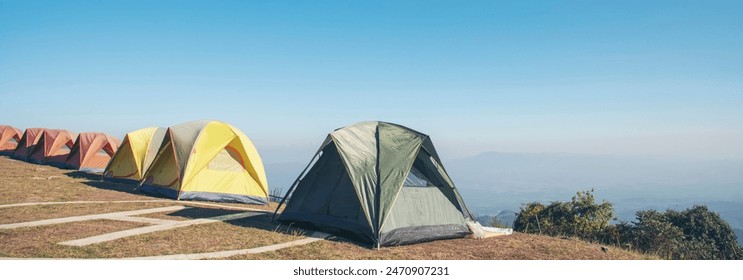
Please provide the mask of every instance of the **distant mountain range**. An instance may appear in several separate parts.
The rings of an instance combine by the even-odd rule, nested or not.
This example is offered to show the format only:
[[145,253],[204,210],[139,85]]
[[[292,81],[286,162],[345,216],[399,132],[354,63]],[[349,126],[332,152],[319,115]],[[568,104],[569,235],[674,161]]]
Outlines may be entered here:
[[481,225],[486,226],[492,226],[493,222],[496,221],[503,226],[511,228],[513,226],[517,216],[517,212],[506,210],[499,212],[496,216],[487,215],[477,216],[476,219]]
[[536,154],[487,152],[470,158],[452,160],[444,163],[450,174],[461,188],[473,188],[527,191],[544,190],[575,190],[581,188],[600,187],[604,188],[651,187],[667,187],[713,185],[717,186],[743,183],[743,160],[703,160],[663,157],[628,157],[593,155],[557,154]]
[[[743,160],[702,160],[675,158],[629,157],[563,154],[530,154],[490,152],[463,159],[444,161],[446,168],[467,201],[473,208],[496,207],[486,212],[495,213],[505,209],[517,210],[522,203],[533,201],[569,200],[576,191],[595,189],[597,196],[619,204],[622,199],[634,209],[640,209],[646,207],[669,207],[674,204],[717,200],[724,201],[743,201]],[[500,209],[496,204],[504,205]]]
[[[710,197],[717,197],[718,193],[703,192],[699,186],[743,186],[743,160],[703,160],[663,157],[627,157],[595,155],[506,153],[490,152],[462,159],[444,160],[444,165],[459,188],[463,190],[487,190],[501,192],[567,191],[571,192],[592,188],[607,190],[618,189],[630,191],[651,191],[655,189],[687,189],[696,190]],[[271,186],[287,189],[306,165],[306,162],[266,163],[266,168]]]

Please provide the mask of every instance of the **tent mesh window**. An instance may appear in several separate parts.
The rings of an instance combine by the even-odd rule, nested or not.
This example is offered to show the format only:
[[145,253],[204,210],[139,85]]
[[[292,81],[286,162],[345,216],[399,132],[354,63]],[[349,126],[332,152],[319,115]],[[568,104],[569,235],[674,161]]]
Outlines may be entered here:
[[19,144],[18,143],[18,141],[14,138],[10,138],[8,142],[11,143]]
[[95,153],[98,155],[103,156],[107,156],[109,155],[108,152],[107,152],[102,148],[100,149]]
[[412,167],[405,181],[403,186],[406,187],[435,187],[425,175],[416,168]]
[[211,170],[223,171],[236,172],[243,172],[243,167],[237,158],[239,158],[239,155],[236,155],[231,151],[227,149],[223,149],[214,159],[212,159],[209,163],[207,168]]
[[62,152],[67,153],[71,152],[70,148],[67,146],[65,145],[61,147],[60,150]]

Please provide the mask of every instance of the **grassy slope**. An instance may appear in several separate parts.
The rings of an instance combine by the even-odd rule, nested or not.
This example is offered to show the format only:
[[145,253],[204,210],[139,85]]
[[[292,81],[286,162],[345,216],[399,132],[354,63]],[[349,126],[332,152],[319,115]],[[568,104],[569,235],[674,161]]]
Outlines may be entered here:
[[448,260],[554,260],[558,259],[577,260],[614,260],[647,259],[651,257],[614,248],[609,248],[608,252],[603,252],[600,245],[587,243],[582,241],[516,233],[510,236],[495,237],[483,240],[464,239],[444,240],[406,246],[382,248],[378,250],[371,250],[349,242],[337,241],[322,241],[299,247],[295,247],[283,250],[254,255],[245,255],[233,257],[232,259],[315,259],[319,260],[330,259],[400,259],[423,260],[431,259]]
[[[251,248],[295,240],[302,237],[283,230],[264,216],[223,223],[208,224],[136,236],[80,248],[57,245],[58,242],[143,226],[135,223],[102,220],[10,230],[0,230],[0,257],[60,258],[64,257],[83,258],[121,257],[192,253]],[[613,248],[604,253],[599,245],[586,243],[581,241],[522,234],[480,240],[464,239],[445,240],[413,245],[372,250],[343,240],[328,240],[282,250],[254,255],[237,256],[233,259],[645,259],[649,257]],[[113,185],[97,182],[96,177],[47,166],[35,165],[0,157],[0,204],[52,201],[101,200],[148,200],[153,198],[132,192],[132,186]],[[159,207],[176,204],[157,203],[57,205],[49,206],[27,206],[14,208],[0,209],[0,224],[68,216]],[[228,210],[209,207],[198,207],[190,210],[147,215],[162,219],[182,220],[232,213]]]

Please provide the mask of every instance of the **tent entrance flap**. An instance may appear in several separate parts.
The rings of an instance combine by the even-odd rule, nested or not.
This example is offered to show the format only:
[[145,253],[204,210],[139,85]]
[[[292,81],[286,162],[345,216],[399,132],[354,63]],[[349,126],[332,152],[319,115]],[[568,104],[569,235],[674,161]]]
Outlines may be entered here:
[[[323,151],[322,155],[299,183],[289,199],[286,207],[278,220],[300,222],[313,225],[318,228],[331,228],[335,231],[347,231],[352,234],[371,239],[371,228],[362,207],[357,194],[339,156],[335,145],[328,145]],[[324,220],[317,217],[329,217]]]
[[[461,211],[456,198],[450,187],[443,187],[440,181],[431,178],[420,169],[425,168],[424,164],[426,156],[425,152],[421,152],[410,170],[403,187],[400,191],[392,208],[382,227],[380,235],[387,235],[386,239],[380,237],[380,243],[408,244],[417,242],[425,237],[416,237],[409,234],[402,234],[393,239],[389,233],[396,229],[428,227],[439,225],[465,225],[465,219]],[[458,237],[458,230],[448,233],[444,230],[452,227],[438,228],[437,236],[450,234]]]

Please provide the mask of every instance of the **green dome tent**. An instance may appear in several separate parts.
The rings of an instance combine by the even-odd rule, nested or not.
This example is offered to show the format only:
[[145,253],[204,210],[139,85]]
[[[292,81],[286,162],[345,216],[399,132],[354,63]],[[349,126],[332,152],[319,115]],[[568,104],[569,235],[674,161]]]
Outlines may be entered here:
[[286,207],[276,220],[284,223],[307,227],[324,231],[349,235],[378,247],[408,244],[443,239],[463,237],[470,233],[465,220],[472,218],[446,171],[429,137],[423,134],[399,125],[382,122],[362,122],[334,131],[328,135],[313,159],[284,197],[282,204],[286,201]]

